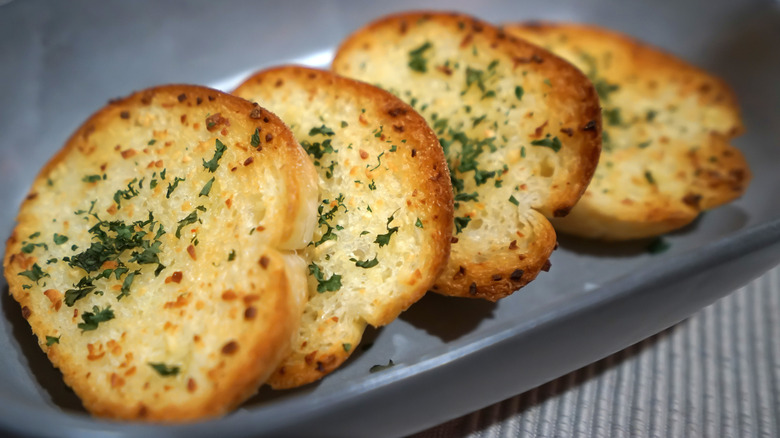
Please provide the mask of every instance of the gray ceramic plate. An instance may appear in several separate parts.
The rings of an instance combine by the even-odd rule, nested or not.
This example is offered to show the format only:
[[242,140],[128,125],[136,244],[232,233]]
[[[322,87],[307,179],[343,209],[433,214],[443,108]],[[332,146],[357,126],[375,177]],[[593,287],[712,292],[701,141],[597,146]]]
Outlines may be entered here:
[[[600,23],[654,43],[724,77],[734,87],[743,107],[748,133],[735,142],[745,151],[756,177],[743,200],[706,214],[692,226],[666,237],[672,248],[662,254],[648,255],[645,242],[609,245],[564,238],[552,260],[553,268],[528,287],[497,304],[427,296],[387,328],[367,332],[363,346],[346,365],[321,382],[295,391],[275,393],[265,390],[224,419],[183,426],[144,426],[112,423],[90,418],[36,345],[16,303],[8,297],[6,284],[1,282],[0,354],[0,430],[8,434],[67,437],[112,436],[246,436],[265,435],[396,436],[418,431],[527,390],[660,331],[757,276],[780,261],[780,203],[774,201],[780,177],[774,170],[780,161],[780,86],[780,13],[772,1],[633,2],[548,2],[527,0],[522,2],[501,1],[433,3],[425,7],[463,10],[495,22],[536,18]],[[344,36],[373,18],[390,11],[422,7],[418,0],[366,5],[359,1],[277,2],[55,2],[1,1],[0,34],[0,199],[0,235],[8,237],[18,205],[40,167],[84,119],[110,98],[159,83],[184,82],[229,88],[256,68],[297,59],[324,66],[329,53]],[[371,375],[369,367],[393,360],[397,366]]]

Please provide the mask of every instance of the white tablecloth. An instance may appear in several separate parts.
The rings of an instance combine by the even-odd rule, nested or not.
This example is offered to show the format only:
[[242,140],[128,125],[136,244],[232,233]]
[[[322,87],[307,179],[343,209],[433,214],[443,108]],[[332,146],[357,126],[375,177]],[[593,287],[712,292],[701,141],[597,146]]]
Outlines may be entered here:
[[750,284],[667,330],[611,356],[525,393],[415,435],[419,438],[464,436],[475,437],[724,437],[780,437],[780,268],[776,268]]

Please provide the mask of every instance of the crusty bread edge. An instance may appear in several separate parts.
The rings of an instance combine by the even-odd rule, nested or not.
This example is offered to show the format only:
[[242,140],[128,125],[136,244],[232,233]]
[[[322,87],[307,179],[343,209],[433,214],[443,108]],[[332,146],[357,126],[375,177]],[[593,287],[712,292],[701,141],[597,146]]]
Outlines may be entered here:
[[[46,346],[45,333],[33,330],[39,346],[55,367],[61,370],[65,383],[79,395],[85,408],[95,415],[113,419],[167,422],[193,421],[223,415],[254,394],[271,373],[275,367],[258,368],[258,363],[266,362],[269,357],[277,364],[289,350],[290,334],[300,322],[286,317],[281,324],[273,325],[266,334],[273,342],[255,344],[251,352],[240,366],[246,369],[246,373],[239,373],[213,397],[207,399],[199,398],[198,404],[183,406],[167,406],[149,411],[142,403],[135,405],[109,402],[95,394],[89,384],[80,378],[72,378],[69,363],[60,361],[55,347]],[[65,144],[42,168],[33,180],[37,182],[59,165],[76,146],[80,136],[85,139],[93,132],[97,123],[118,113],[122,104],[130,103],[135,99],[150,99],[158,92],[174,95],[181,93],[203,93],[203,98],[210,96],[228,101],[222,103],[246,113],[247,117],[257,106],[237,97],[209,88],[195,85],[173,84],[162,85],[132,93],[126,97],[114,100],[93,114],[74,131]],[[19,304],[26,319],[40,318],[37,314],[27,314],[24,310],[29,299],[21,288],[22,280],[11,271],[21,243],[17,232],[18,222],[6,242],[3,261],[4,273],[9,286],[9,292]],[[287,293],[272,294],[277,297],[273,305],[277,312],[283,314],[299,307],[294,300],[285,271],[281,271],[276,281],[271,283],[287,289]],[[293,155],[289,161],[304,161],[299,166],[286,168],[292,179],[301,180],[296,168],[312,164],[287,128],[284,143],[293,147],[285,148],[285,153]],[[19,212],[37,197],[34,183],[29,193],[21,203]],[[268,110],[262,110],[277,123],[287,126]],[[285,346],[272,352],[269,348],[272,343]],[[293,196],[300,197],[302,192],[298,191]],[[288,214],[295,215],[291,210]]]

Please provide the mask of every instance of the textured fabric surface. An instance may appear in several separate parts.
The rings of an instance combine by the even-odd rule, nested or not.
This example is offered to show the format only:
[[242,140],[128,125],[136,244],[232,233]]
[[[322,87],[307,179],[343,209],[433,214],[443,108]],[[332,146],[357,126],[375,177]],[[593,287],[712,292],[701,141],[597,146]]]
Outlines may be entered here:
[[419,438],[463,436],[484,437],[780,437],[780,268],[775,268],[752,283],[699,312],[676,326],[613,355],[525,393],[415,435]]

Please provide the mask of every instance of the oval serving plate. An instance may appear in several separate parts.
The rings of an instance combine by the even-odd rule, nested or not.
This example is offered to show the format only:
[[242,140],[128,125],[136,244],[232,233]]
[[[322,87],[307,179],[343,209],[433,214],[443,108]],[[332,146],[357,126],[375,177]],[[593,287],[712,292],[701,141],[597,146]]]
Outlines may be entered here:
[[[562,236],[549,272],[499,304],[428,295],[386,328],[369,331],[351,359],[340,369],[317,384],[277,393],[264,389],[234,413],[222,419],[189,425],[167,426],[124,424],[90,418],[38,347],[2,279],[0,335],[0,431],[15,435],[73,437],[102,435],[160,437],[291,435],[322,436],[399,436],[427,428],[527,390],[652,335],[741,286],[780,262],[780,205],[772,199],[780,178],[774,169],[780,161],[780,129],[767,115],[779,114],[780,91],[773,82],[780,73],[780,55],[771,47],[780,25],[777,7],[769,2],[707,2],[708,14],[702,17],[696,1],[680,5],[636,4],[617,6],[609,1],[567,2],[552,7],[541,1],[492,3],[487,6],[467,6],[434,1],[429,7],[457,8],[492,21],[535,18],[579,20],[611,26],[668,49],[728,80],[741,100],[748,132],[734,143],[744,150],[756,176],[742,200],[708,213],[688,227],[665,237],[671,248],[655,255],[647,252],[648,241],[607,245]],[[187,10],[154,2],[155,17],[149,17],[150,5],[105,2],[87,9],[54,3],[14,2],[0,7],[0,54],[16,67],[0,70],[0,129],[0,200],[8,207],[0,213],[0,233],[8,237],[18,206],[36,172],[61,145],[73,129],[108,98],[159,83],[193,82],[228,90],[257,69],[284,61],[326,67],[334,47],[346,34],[387,11],[355,1],[313,3],[302,9],[248,1],[232,3],[214,14],[209,2],[193,2]],[[397,10],[421,7],[415,1],[399,1],[392,6]],[[372,374],[370,368],[391,361],[397,365]],[[661,32],[652,24],[661,21],[670,24]]]

